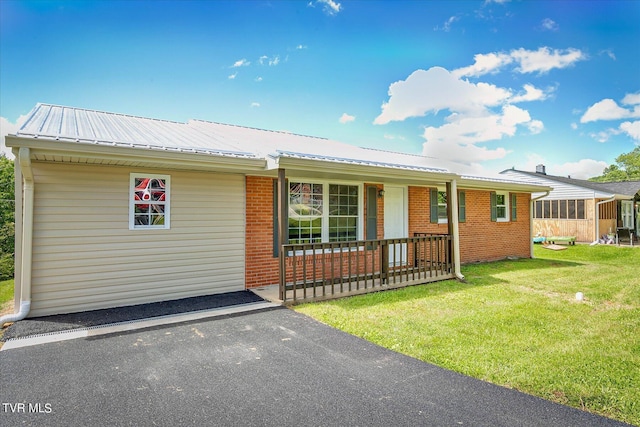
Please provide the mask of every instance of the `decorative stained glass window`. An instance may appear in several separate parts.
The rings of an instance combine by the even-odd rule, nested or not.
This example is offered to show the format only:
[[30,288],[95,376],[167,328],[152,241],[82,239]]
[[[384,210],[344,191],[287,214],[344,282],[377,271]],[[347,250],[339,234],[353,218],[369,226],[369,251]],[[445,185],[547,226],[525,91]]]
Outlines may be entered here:
[[130,183],[131,188],[130,193],[130,229],[169,229],[169,189],[170,177],[167,175],[145,175],[131,174]]

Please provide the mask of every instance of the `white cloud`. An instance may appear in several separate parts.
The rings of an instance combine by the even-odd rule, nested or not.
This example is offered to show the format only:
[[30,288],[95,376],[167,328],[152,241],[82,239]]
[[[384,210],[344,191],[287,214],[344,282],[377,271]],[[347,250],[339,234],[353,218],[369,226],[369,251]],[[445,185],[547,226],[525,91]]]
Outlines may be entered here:
[[446,32],[449,32],[453,23],[459,20],[459,17],[455,16],[451,16],[450,18],[443,23],[442,27],[438,26],[434,27],[434,31],[442,30]]
[[525,164],[521,166],[517,166],[516,168],[521,170],[528,171],[535,171],[537,165],[542,164],[546,164],[547,162],[543,156],[536,153],[526,153],[525,157],[527,160]]
[[546,99],[549,93],[546,93],[542,90],[537,88],[530,84],[525,84],[523,87],[525,91],[523,94],[516,95],[510,99],[510,102],[515,103],[527,101],[537,101]]
[[228,76],[229,77],[227,78],[232,80],[236,78],[238,73],[236,73],[238,72],[234,73]]
[[9,134],[15,134],[23,124],[27,117],[27,115],[20,115],[14,124],[4,117],[0,117],[0,153],[4,154],[7,158],[12,159],[14,158],[10,148],[6,146],[5,141],[5,136]]
[[548,93],[529,84],[525,85],[523,91],[515,96],[511,90],[482,82],[474,83],[461,79],[453,73],[441,67],[434,67],[428,70],[417,70],[405,80],[396,82],[389,86],[389,101],[383,104],[381,114],[374,119],[374,124],[386,124],[392,121],[401,121],[411,117],[418,117],[445,110],[450,112],[441,126],[426,126],[423,133],[424,140],[423,149],[424,155],[471,165],[482,161],[503,158],[508,152],[503,148],[490,149],[477,145],[513,136],[522,128],[535,135],[543,131],[545,125],[539,120],[533,120],[527,111],[512,104],[516,102],[544,100]]
[[489,53],[487,54],[478,54],[474,55],[475,64],[452,71],[452,73],[458,77],[468,76],[471,77],[475,77],[486,74],[498,72],[500,68],[514,61],[510,55],[503,53]]
[[388,134],[386,133],[383,135],[384,139],[391,140],[400,140],[404,141],[406,139],[404,136],[398,135]]
[[622,101],[623,104],[628,105],[636,105],[640,104],[640,92],[636,93],[630,94],[626,94]]
[[574,122],[570,124],[570,125],[573,130],[577,130],[578,129],[578,125]]
[[235,62],[231,67],[232,68],[236,68],[244,66],[249,66],[250,64],[250,62],[243,58]]
[[620,131],[625,133],[637,142],[640,143],[640,119],[632,122],[627,121],[622,123],[619,127]]
[[512,51],[511,56],[521,65],[515,70],[522,73],[544,73],[556,68],[566,68],[578,61],[587,59],[587,55],[578,49],[570,48],[563,51],[557,49],[551,50],[547,47],[542,47],[535,51],[530,51],[522,48]]
[[252,102],[250,105],[251,108],[257,108],[261,106],[260,103],[256,102]]
[[261,76],[258,76],[255,80],[256,82],[260,82],[264,80],[263,79]]
[[317,0],[315,1],[310,1],[308,4],[309,7],[315,7],[315,4],[320,4],[323,6],[323,10],[326,14],[331,15],[335,15],[340,12],[342,8],[341,4],[336,2],[333,0]]
[[547,47],[542,47],[535,51],[528,50],[521,48],[508,53],[498,52],[474,55],[474,64],[469,66],[456,69],[452,73],[459,77],[476,77],[490,73],[497,73],[504,67],[513,63],[518,64],[514,71],[521,73],[544,73],[556,68],[565,68],[572,65],[578,61],[588,59],[584,53],[577,49],[570,48],[565,50],[551,49]]
[[[589,107],[580,120],[581,123],[603,120],[619,120],[629,118],[636,118],[640,117],[640,105],[635,105],[634,110],[622,108],[612,99],[604,99]],[[637,101],[640,96],[637,94],[627,94],[624,99],[625,104],[629,105]]]
[[476,84],[461,80],[445,69],[440,67],[433,67],[428,70],[416,70],[405,80],[392,83],[389,88],[389,101],[382,105],[382,113],[374,120],[374,124],[386,124],[392,121],[401,121],[411,117],[419,117],[431,112],[436,113],[441,110],[448,109],[452,111],[469,113],[473,112],[480,113],[484,111],[486,107],[499,105],[508,100],[511,95],[510,91],[485,83]]
[[547,168],[547,173],[560,176],[569,176],[576,179],[586,179],[601,175],[604,170],[608,165],[606,162],[589,159],[582,159],[576,162],[569,162],[558,165],[549,165]]
[[612,60],[616,60],[617,59],[614,53],[611,49],[606,49],[599,52],[600,55],[605,54],[611,58]]
[[426,141],[425,148],[432,142],[446,142],[452,144],[467,145],[472,145],[481,142],[500,140],[505,136],[511,136],[515,135],[518,125],[526,125],[532,122],[528,112],[512,105],[505,105],[500,113],[487,114],[480,116],[467,116],[460,114],[453,114],[447,118],[447,123],[439,127],[435,127],[431,126],[426,128],[423,135]]
[[347,124],[346,123],[355,121],[356,117],[348,114],[347,113],[343,113],[341,117],[339,118],[339,122],[343,124]]
[[542,121],[538,120],[531,120],[530,122],[526,123],[525,124],[525,125],[529,130],[531,134],[537,134],[541,133],[544,129],[544,125]]
[[259,58],[259,61],[260,65],[276,66],[280,63],[280,59],[279,55],[275,55],[271,57],[269,57],[265,55],[264,55]]
[[302,50],[307,49],[307,46],[305,45],[300,44],[298,45],[297,45],[295,49],[298,50]]
[[552,31],[556,31],[559,29],[559,25],[556,22],[549,18],[546,18],[542,20],[541,24],[541,28],[544,30]]

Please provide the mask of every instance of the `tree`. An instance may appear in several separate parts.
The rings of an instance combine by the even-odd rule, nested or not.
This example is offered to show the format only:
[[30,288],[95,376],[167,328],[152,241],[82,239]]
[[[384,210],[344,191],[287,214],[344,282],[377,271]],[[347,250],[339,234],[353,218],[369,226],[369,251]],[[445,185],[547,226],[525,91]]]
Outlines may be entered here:
[[589,179],[592,181],[603,182],[626,181],[631,181],[640,180],[640,145],[630,152],[619,155],[615,160],[616,164],[610,166],[604,169],[603,174],[600,176]]
[[14,196],[15,192],[14,179],[14,164],[12,160],[7,159],[4,155],[0,155],[0,280],[5,280],[13,278],[14,274],[14,268],[15,232],[15,206],[14,208],[15,201]]

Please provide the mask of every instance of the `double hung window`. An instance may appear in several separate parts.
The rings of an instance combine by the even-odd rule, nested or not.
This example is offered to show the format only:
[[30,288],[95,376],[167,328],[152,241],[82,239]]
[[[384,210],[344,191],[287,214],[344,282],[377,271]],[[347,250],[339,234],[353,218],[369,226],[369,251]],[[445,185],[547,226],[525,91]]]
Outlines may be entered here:
[[296,244],[347,241],[357,240],[359,236],[361,215],[360,186],[329,183],[289,182],[288,237],[289,243]]

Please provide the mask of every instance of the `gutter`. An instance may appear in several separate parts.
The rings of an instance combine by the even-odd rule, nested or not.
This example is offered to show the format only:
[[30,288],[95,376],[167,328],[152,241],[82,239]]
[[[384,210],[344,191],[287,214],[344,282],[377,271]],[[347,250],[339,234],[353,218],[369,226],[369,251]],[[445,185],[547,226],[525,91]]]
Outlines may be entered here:
[[19,311],[16,313],[0,317],[0,327],[6,323],[18,321],[23,319],[28,315],[31,305],[31,283],[32,261],[33,210],[34,204],[34,181],[33,172],[31,168],[30,149],[25,147],[19,148],[17,159],[23,181],[23,192],[24,194],[22,216],[22,232],[20,238],[21,245],[20,258],[18,274],[20,274],[19,280],[20,298]]
[[533,215],[536,201],[548,196],[549,195],[551,190],[546,190],[545,193],[540,196],[531,199],[530,202],[530,222],[529,220],[530,226],[530,257],[534,259],[534,254],[533,231]]

